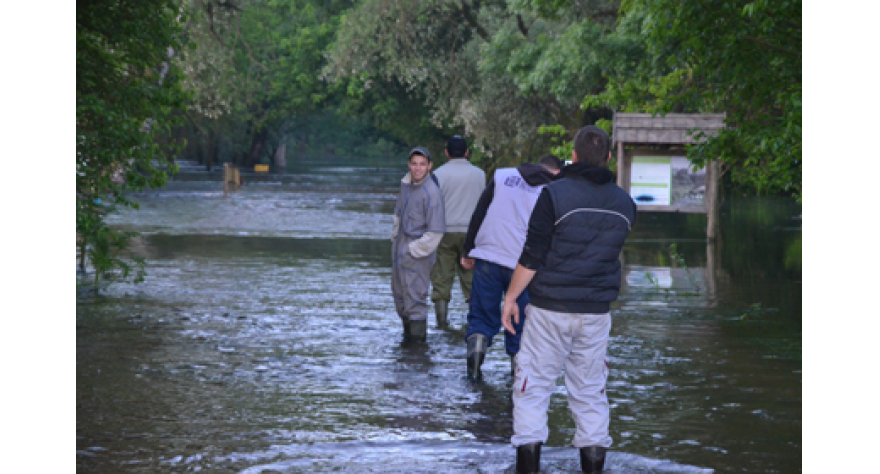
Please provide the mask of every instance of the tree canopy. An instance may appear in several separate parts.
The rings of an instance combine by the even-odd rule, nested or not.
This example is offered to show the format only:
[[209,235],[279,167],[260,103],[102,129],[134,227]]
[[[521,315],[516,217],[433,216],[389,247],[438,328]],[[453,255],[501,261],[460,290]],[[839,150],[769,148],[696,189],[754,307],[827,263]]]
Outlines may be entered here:
[[607,49],[616,49],[618,44],[603,41],[613,30],[617,8],[613,2],[592,1],[577,5],[566,15],[542,14],[542,6],[525,2],[440,0],[416,2],[409,0],[364,0],[355,5],[345,17],[328,55],[330,62],[324,73],[332,81],[348,81],[348,89],[356,97],[373,88],[403,90],[421,104],[418,110],[436,129],[457,131],[471,138],[477,149],[487,156],[485,167],[531,159],[551,142],[539,133],[541,125],[562,124],[568,132],[575,132],[585,122],[581,101],[586,92],[603,90],[602,57]]

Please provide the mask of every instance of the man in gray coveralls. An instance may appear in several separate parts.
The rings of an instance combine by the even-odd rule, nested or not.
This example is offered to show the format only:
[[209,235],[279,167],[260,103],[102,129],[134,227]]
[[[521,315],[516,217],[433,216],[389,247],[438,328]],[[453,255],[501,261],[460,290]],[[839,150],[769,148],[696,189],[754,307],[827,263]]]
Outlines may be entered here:
[[427,333],[428,298],[430,286],[430,274],[436,259],[437,248],[445,231],[445,215],[444,202],[439,188],[430,175],[432,164],[430,153],[424,148],[416,147],[410,153],[408,161],[409,172],[401,181],[401,187],[395,208],[392,238],[392,289],[396,310],[403,323],[405,340],[425,342]]

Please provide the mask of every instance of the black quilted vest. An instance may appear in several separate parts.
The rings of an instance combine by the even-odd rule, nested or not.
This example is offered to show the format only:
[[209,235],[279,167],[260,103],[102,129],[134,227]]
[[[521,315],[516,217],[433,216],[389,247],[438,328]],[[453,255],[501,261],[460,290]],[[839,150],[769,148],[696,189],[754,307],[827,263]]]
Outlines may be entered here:
[[628,194],[614,183],[614,175],[606,169],[575,164],[566,168],[558,180],[548,184],[546,188],[552,200],[555,213],[555,223],[549,250],[543,267],[539,268],[528,288],[532,304],[547,310],[570,313],[607,313],[611,302],[617,299],[621,283],[621,266],[619,257],[626,238],[636,217],[636,205]]

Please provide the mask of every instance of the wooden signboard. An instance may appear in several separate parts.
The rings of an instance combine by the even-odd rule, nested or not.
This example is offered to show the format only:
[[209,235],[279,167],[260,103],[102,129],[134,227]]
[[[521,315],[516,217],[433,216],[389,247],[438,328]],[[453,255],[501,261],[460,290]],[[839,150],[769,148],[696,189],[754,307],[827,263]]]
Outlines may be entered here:
[[650,114],[618,113],[614,116],[612,137],[616,148],[618,168],[618,184],[632,196],[640,212],[682,212],[707,214],[707,237],[714,240],[717,230],[717,199],[719,171],[717,162],[713,161],[703,168],[697,168],[686,157],[684,145],[698,141],[695,132],[701,132],[711,136],[724,126],[724,114],[670,114],[654,117]]

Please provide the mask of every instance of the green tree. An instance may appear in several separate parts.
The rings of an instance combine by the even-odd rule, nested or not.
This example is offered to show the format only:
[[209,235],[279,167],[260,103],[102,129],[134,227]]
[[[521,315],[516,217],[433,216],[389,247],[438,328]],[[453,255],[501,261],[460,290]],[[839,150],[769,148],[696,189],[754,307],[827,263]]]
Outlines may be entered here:
[[549,151],[566,158],[571,154],[571,141],[578,130],[586,124],[595,124],[610,130],[611,110],[603,105],[584,107],[582,103],[584,96],[604,92],[608,76],[644,59],[644,49],[631,39],[620,35],[615,28],[619,3],[614,1],[590,0],[575,2],[544,2],[537,0],[512,0],[508,6],[515,19],[497,30],[490,40],[483,48],[479,66],[483,77],[505,77],[511,81],[522,100],[537,108],[528,126],[528,137],[524,143],[537,145],[538,151],[528,153],[534,155]]
[[236,70],[245,95],[237,102],[235,112],[246,118],[249,127],[251,142],[245,165],[250,166],[258,162],[272,132],[281,139],[287,135],[293,117],[306,115],[329,103],[334,91],[319,76],[325,62],[324,52],[336,31],[341,12],[351,4],[346,0],[281,0],[252,3],[241,14],[243,47],[236,49]]
[[[187,32],[190,47],[181,52],[175,59],[183,73],[183,87],[193,96],[184,113],[186,124],[177,134],[186,138],[188,151],[209,170],[218,163],[221,141],[237,138],[237,131],[243,128],[232,113],[236,103],[243,94],[241,85],[235,73],[234,50],[242,45],[240,16],[244,3],[239,0],[189,0],[190,13]],[[238,145],[242,150],[246,146]]]
[[609,105],[619,110],[659,113],[682,112],[725,112],[728,127],[703,143],[689,148],[688,156],[697,163],[720,157],[730,172],[734,184],[747,187],[761,193],[781,192],[801,197],[802,113],[802,22],[800,1],[782,1],[714,0],[699,2],[684,2],[669,0],[629,0],[623,3],[619,32],[622,37],[634,38],[643,43],[650,59],[641,63],[637,68],[610,75],[608,86],[604,92],[586,97],[585,103]]
[[169,160],[169,144],[164,139],[174,124],[174,112],[184,106],[187,98],[181,87],[181,76],[171,60],[182,46],[186,16],[181,4],[173,0],[93,0],[77,4],[77,82],[76,86],[77,174],[77,235],[80,251],[89,257],[94,268],[96,289],[102,277],[128,277],[135,268],[139,278],[142,274],[142,260],[125,258],[123,252],[132,234],[108,228],[104,220],[104,215],[119,206],[138,207],[126,197],[126,192],[164,185],[174,166]]
[[622,46],[605,38],[613,33],[618,4],[607,1],[588,1],[560,6],[543,6],[517,0],[461,1],[366,0],[359,3],[346,15],[328,55],[330,62],[324,73],[332,81],[346,81],[348,93],[357,99],[368,98],[373,110],[398,112],[396,104],[415,103],[418,108],[408,107],[407,113],[423,119],[407,120],[411,136],[425,127],[425,121],[443,136],[456,132],[470,136],[485,169],[536,159],[553,145],[551,138],[540,133],[542,125],[561,124],[567,135],[585,124],[604,117],[582,109],[581,102],[586,93],[604,91],[605,56]]
[[324,52],[336,31],[341,13],[352,4],[350,0],[198,0],[194,22],[194,31],[199,46],[181,58],[182,67],[187,71],[188,85],[198,97],[186,113],[192,130],[186,135],[196,136],[205,144],[201,154],[211,156],[205,163],[216,162],[219,143],[223,139],[231,144],[232,161],[251,167],[273,153],[273,148],[290,137],[301,119],[323,108],[333,107],[337,87],[321,80],[320,72],[325,63]]

